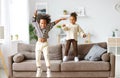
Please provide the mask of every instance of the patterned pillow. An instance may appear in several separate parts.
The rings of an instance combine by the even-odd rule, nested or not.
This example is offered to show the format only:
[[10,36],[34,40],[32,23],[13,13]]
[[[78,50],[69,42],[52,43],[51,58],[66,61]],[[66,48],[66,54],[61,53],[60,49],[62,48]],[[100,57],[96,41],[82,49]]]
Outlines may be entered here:
[[88,53],[85,57],[84,59],[86,60],[93,61],[97,61],[101,59],[101,55],[107,51],[107,50],[103,48],[96,44],[95,46],[94,44]]

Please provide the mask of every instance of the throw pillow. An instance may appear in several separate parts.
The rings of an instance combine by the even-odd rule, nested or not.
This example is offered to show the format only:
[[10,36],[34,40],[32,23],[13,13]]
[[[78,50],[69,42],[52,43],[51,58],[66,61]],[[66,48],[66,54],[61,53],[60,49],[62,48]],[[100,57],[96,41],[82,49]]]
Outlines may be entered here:
[[16,63],[22,62],[24,59],[24,55],[20,53],[16,54],[13,58],[13,61]]
[[110,54],[108,53],[104,53],[101,57],[102,60],[106,62],[109,62],[110,60]]
[[49,56],[50,60],[61,60],[62,58],[62,45],[60,44],[51,46],[48,47],[49,51]]
[[94,44],[88,53],[85,57],[84,59],[87,60],[92,61],[96,61],[100,60],[101,55],[105,52],[107,51],[107,50],[103,48],[96,44],[95,46]]

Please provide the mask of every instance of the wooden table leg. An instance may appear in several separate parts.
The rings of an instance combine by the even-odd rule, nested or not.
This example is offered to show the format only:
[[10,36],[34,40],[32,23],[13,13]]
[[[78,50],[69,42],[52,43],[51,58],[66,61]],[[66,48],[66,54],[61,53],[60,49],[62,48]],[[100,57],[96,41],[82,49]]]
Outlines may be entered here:
[[4,57],[0,49],[0,58],[2,62],[2,65],[7,76],[8,78],[8,72],[7,67],[5,63]]

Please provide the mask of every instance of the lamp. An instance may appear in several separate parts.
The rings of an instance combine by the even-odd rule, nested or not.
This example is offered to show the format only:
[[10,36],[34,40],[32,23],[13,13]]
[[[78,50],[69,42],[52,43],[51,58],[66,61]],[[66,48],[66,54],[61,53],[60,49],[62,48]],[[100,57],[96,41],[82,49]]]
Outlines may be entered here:
[[0,39],[4,39],[4,27],[2,26],[0,26]]

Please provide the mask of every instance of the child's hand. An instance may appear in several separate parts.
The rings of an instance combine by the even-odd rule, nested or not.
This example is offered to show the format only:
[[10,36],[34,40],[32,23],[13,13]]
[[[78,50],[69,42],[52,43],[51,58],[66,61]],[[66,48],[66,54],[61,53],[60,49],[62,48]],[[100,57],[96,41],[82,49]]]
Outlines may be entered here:
[[83,34],[83,38],[87,37],[86,36],[86,34]]
[[67,25],[63,24],[62,27],[65,27]]
[[37,17],[37,9],[34,13],[34,17]]

